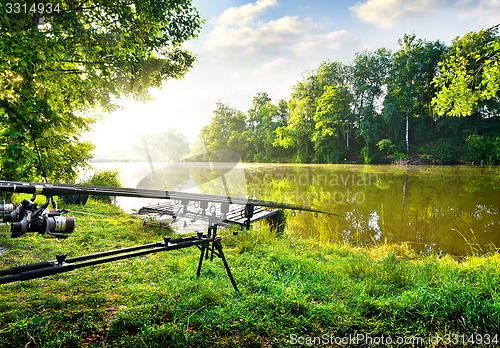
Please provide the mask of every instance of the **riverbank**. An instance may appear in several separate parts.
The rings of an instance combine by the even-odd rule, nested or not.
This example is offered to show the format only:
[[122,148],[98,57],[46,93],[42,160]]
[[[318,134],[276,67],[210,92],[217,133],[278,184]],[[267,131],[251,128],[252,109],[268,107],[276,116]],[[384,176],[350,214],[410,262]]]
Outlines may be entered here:
[[[18,347],[31,346],[58,347],[163,347],[167,346],[190,347],[251,347],[281,347],[296,343],[350,343],[378,343],[390,337],[393,343],[410,342],[432,346],[445,342],[494,343],[500,330],[500,258],[497,253],[481,256],[472,256],[459,260],[450,256],[415,254],[407,244],[389,245],[381,244],[368,248],[357,248],[343,245],[272,235],[264,226],[223,240],[224,250],[242,295],[235,293],[219,258],[204,264],[200,279],[195,276],[199,253],[196,249],[185,249],[88,268],[47,278],[2,286],[0,293],[0,346]],[[72,256],[162,240],[165,229],[144,228],[139,220],[122,213],[118,208],[90,201],[86,207],[73,206],[71,210],[100,215],[77,214],[77,228],[71,237],[60,243],[33,235],[13,240],[5,233],[0,233],[0,246],[9,250],[0,257],[0,269],[42,260],[53,259],[55,254],[67,252]]]

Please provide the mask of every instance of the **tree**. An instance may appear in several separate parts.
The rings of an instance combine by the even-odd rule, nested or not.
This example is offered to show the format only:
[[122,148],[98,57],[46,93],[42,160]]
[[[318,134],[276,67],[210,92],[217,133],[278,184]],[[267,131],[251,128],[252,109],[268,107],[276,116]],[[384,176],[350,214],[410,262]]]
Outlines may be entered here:
[[500,37],[498,37],[498,25],[486,30],[482,30],[477,33],[471,32],[460,38],[455,39],[445,59],[441,64],[440,73],[433,81],[439,90],[432,102],[434,109],[439,115],[468,116],[472,114],[480,102],[494,98],[498,99],[500,91]]
[[288,104],[290,113],[287,126],[277,127],[276,132],[277,137],[272,145],[287,148],[292,148],[296,150],[296,162],[308,162],[312,160],[314,156],[313,134],[315,127],[314,117],[316,112],[318,98],[322,96],[328,86],[347,86],[350,76],[350,67],[340,62],[334,61],[327,61],[322,63],[318,69],[309,73],[293,88],[291,98]]
[[434,42],[429,42],[420,39],[416,39],[415,35],[405,35],[399,42],[401,49],[394,54],[392,68],[387,79],[387,94],[384,104],[384,114],[386,121],[391,127],[398,126],[405,122],[405,140],[406,154],[409,155],[410,131],[411,126],[419,117],[422,123],[424,119],[429,118],[432,122],[432,109],[430,105],[434,90],[430,84],[436,73],[437,62],[439,61],[445,49],[444,45],[438,41]]
[[288,111],[286,101],[280,100],[277,105],[273,104],[270,97],[267,93],[258,93],[253,99],[253,107],[248,112],[248,147],[247,160],[257,162],[275,162],[283,159],[286,155],[283,150],[273,146],[276,136],[275,131],[278,127],[286,125],[288,117]]
[[361,137],[364,143],[363,153],[364,151],[365,162],[370,162],[370,148],[374,146],[379,137],[382,130],[379,110],[384,96],[384,89],[391,64],[391,53],[383,47],[374,52],[366,51],[356,54],[352,71],[352,92],[354,96],[353,111],[355,117],[355,121],[359,126],[359,137]]
[[163,132],[147,134],[140,137],[138,145],[134,147],[134,148],[141,158],[144,159],[149,156],[154,161],[179,161],[184,155],[189,154],[190,150],[189,143],[186,136],[180,133],[171,127]]
[[33,169],[33,137],[39,141],[42,156],[50,180],[72,181],[76,176],[76,167],[85,163],[90,158],[91,144],[78,143],[78,136],[88,128],[93,119],[85,113],[97,108],[108,112],[118,107],[116,100],[124,96],[129,96],[142,101],[149,99],[148,88],[159,87],[166,78],[181,78],[192,65],[195,59],[191,53],[181,48],[183,42],[196,36],[202,22],[189,1],[168,1],[130,0],[119,1],[101,0],[77,1],[73,0],[37,1],[44,4],[45,13],[30,11],[35,1],[27,0],[24,7],[2,6],[0,14],[0,89],[0,176],[4,179],[40,179],[40,172]]
[[342,135],[348,131],[350,117],[352,113],[351,110],[352,96],[346,87],[328,86],[322,96],[318,98],[316,112],[314,116],[315,126],[312,139],[313,139],[316,158],[321,162],[338,162],[342,160],[348,148],[341,145]]
[[205,145],[211,161],[225,161],[226,159],[217,157],[217,154],[222,152],[216,150],[231,150],[238,153],[243,160],[246,158],[248,133],[247,128],[246,117],[242,112],[219,101],[216,106],[211,124],[202,128],[202,134]]
[[299,100],[292,99],[289,103],[290,115],[288,121],[287,126],[278,127],[275,131],[276,135],[276,139],[273,143],[274,146],[280,146],[286,148],[284,149],[293,148],[297,150],[296,161],[300,163],[308,162],[312,159],[313,151],[312,135],[314,127],[314,113],[310,110],[315,110],[315,106],[311,101],[311,97],[306,97]]
[[[269,130],[270,124],[272,120],[272,114],[273,110],[269,110],[274,106],[270,103],[271,99],[268,94],[264,92],[265,93],[258,93],[253,99],[253,106],[248,112],[247,126],[249,131],[247,140],[249,145],[248,147],[247,160],[259,162],[266,161],[267,157],[266,134]],[[269,131],[273,132],[274,128]]]

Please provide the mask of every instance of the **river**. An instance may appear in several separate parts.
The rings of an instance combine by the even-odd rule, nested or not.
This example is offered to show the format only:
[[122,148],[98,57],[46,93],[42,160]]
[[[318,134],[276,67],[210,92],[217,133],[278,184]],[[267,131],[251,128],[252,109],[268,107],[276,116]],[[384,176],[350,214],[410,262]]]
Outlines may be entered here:
[[[101,169],[119,168],[126,187],[134,187],[139,184],[143,187],[215,194],[227,194],[298,204],[316,208],[342,215],[343,218],[307,213],[300,213],[287,219],[287,233],[306,238],[360,245],[406,242],[418,252],[434,252],[440,254],[467,255],[473,253],[481,254],[500,246],[500,167],[444,166],[345,165],[285,164],[250,164],[218,163],[211,166],[205,163],[190,163],[152,164],[153,168],[147,163],[94,163],[95,167]],[[118,202],[126,212],[150,204],[151,200],[122,199]]]

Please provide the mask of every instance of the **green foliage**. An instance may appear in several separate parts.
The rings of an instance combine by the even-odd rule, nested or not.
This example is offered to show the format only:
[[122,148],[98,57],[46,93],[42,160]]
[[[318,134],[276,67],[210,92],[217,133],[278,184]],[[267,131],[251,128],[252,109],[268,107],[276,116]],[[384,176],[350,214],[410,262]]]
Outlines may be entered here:
[[[189,1],[122,1],[118,7],[115,2],[104,0],[91,0],[84,3],[69,1],[56,1],[60,11],[45,16],[33,11],[6,14],[6,6],[0,6],[0,159],[0,175],[3,179],[22,180],[37,180],[41,178],[41,170],[34,165],[33,154],[34,146],[32,138],[37,138],[50,181],[71,181],[75,179],[76,167],[87,162],[92,148],[90,144],[78,143],[78,138],[94,120],[86,112],[100,108],[105,111],[111,111],[119,107],[115,101],[125,95],[140,100],[149,99],[148,88],[159,87],[166,78],[180,78],[192,66],[195,59],[193,55],[180,47],[183,42],[197,36],[201,23],[200,17]],[[34,1],[25,2],[29,9]],[[33,132],[32,137],[29,131],[30,126]]]
[[[417,127],[433,117],[431,105],[431,101],[435,91],[431,83],[437,71],[437,65],[442,55],[445,51],[445,46],[438,41],[430,42],[416,38],[415,35],[405,35],[399,42],[401,48],[394,55],[390,73],[387,79],[387,95],[384,101],[384,117],[388,125],[390,138],[397,143],[404,139],[407,155],[410,147],[410,134],[413,133],[415,139],[421,142],[428,141],[421,135],[418,140]],[[424,129],[428,130],[429,126],[425,124]],[[426,132],[421,132],[424,136],[426,136]]]
[[[484,135],[493,139],[500,137],[500,102],[496,82],[500,75],[495,69],[498,59],[496,30],[475,34],[463,42],[457,42],[450,48],[439,41],[430,42],[418,38],[414,35],[406,35],[399,41],[400,49],[394,53],[383,48],[357,53],[353,62],[349,64],[336,61],[325,61],[315,70],[306,72],[292,89],[290,99],[273,104],[267,93],[258,93],[253,100],[253,105],[246,115],[240,111],[218,103],[212,124],[202,130],[201,137],[209,149],[229,149],[239,153],[243,161],[270,162],[303,162],[338,163],[363,160],[367,163],[376,163],[381,160],[381,155],[387,155],[396,161],[405,157],[411,160],[415,157],[441,163],[452,163],[456,161],[456,152],[471,134]],[[442,86],[436,83],[435,76],[444,76],[440,69],[449,57],[472,49],[484,53],[471,69],[486,69],[489,80],[477,86],[489,95],[474,108],[474,112],[467,118],[438,117],[434,98],[437,92],[442,92]],[[496,153],[498,147],[491,141],[486,143],[489,152]],[[493,155],[488,155],[482,162],[494,163]],[[470,97],[470,105],[474,105],[474,98]],[[431,144],[439,144],[435,149]],[[452,75],[453,68],[447,72]],[[471,153],[477,150],[466,150]]]
[[[80,184],[85,185],[97,186],[120,187],[122,186],[119,170],[115,169],[116,170],[101,170],[94,173],[91,178],[80,183]],[[100,201],[111,204],[115,202],[115,197],[105,196],[90,196],[95,200]]]
[[364,146],[362,150],[361,149],[361,153],[363,156],[363,163],[368,164],[372,163],[374,158],[375,157],[371,154],[370,153],[370,149],[368,146]]
[[275,144],[286,148],[291,147],[296,151],[296,157],[299,162],[310,162],[312,159],[313,147],[312,136],[314,128],[314,121],[313,117],[315,108],[315,103],[312,98],[306,97],[299,100],[292,99],[289,103],[290,116],[286,127],[279,127],[276,133],[277,137]]
[[452,143],[447,141],[441,141],[437,146],[434,151],[432,155],[432,158],[442,164],[448,164],[455,163],[457,159],[457,150],[456,146]]
[[392,157],[395,161],[399,161],[399,160],[407,158],[406,157],[406,155],[404,153],[396,151]]
[[[285,235],[275,237],[266,230],[255,228],[236,237],[224,239],[224,251],[242,294],[236,296],[219,258],[204,264],[199,278],[194,275],[200,252],[196,248],[171,251],[87,268],[30,281],[3,285],[0,295],[0,321],[3,325],[0,334],[0,346],[11,347],[39,346],[50,347],[139,347],[205,347],[209,346],[230,347],[290,346],[291,335],[318,336],[326,334],[336,337],[363,334],[372,337],[405,336],[434,337],[436,333],[467,338],[478,333],[497,333],[500,329],[500,301],[498,297],[500,259],[497,254],[468,258],[461,262],[447,256],[417,254],[405,245],[381,245],[370,248],[354,248],[341,244],[321,243]],[[91,201],[86,207],[78,207],[83,212],[97,212],[110,217],[80,216],[77,229],[63,244],[31,235],[13,241],[4,233],[0,234],[0,244],[10,246],[0,261],[2,269],[30,262],[51,259],[55,253],[71,251],[77,256],[113,248],[117,245],[124,247],[155,242],[161,239],[161,233],[152,236],[152,230],[145,231],[139,219],[132,218],[110,206]]]
[[479,165],[487,164],[489,165],[494,164],[500,161],[500,138],[493,139],[487,136],[471,135],[466,139],[466,143],[463,152],[462,158],[467,161],[471,162],[472,164]]
[[[293,149],[295,153],[294,158],[299,162],[310,162],[315,158],[320,161],[327,161],[331,157],[329,153],[343,153],[344,149],[340,147],[340,143],[349,131],[348,109],[351,97],[346,87],[350,76],[350,68],[344,63],[333,61],[326,61],[321,64],[317,70],[309,73],[293,88],[291,98],[288,104],[290,112],[287,125],[276,129],[277,137],[273,145]],[[330,105],[333,101],[336,105]]]
[[[228,105],[218,102],[214,111],[214,116],[210,125],[204,127],[196,141],[190,155],[190,160],[210,160],[226,161],[224,153],[220,150],[230,150],[238,153],[243,160],[249,162],[274,162],[287,160],[290,152],[276,147],[279,138],[289,130],[285,126],[289,117],[289,112],[287,104],[283,99],[276,104],[272,103],[267,93],[258,93],[254,98],[252,107],[248,112],[248,117],[242,112]],[[293,139],[291,136],[286,139]]]
[[388,155],[392,153],[395,151],[396,147],[389,139],[381,139],[377,144],[377,146],[381,152],[386,153],[384,154]]
[[236,152],[241,155],[245,153],[244,149],[244,145],[249,135],[247,130],[246,117],[242,112],[219,101],[215,110],[213,119],[211,124],[202,128],[201,133],[201,139],[204,143],[197,146],[196,151],[202,151],[202,153],[207,153],[211,161],[226,161],[225,156],[220,157],[221,152],[217,150],[231,150]]
[[247,130],[248,137],[247,138],[248,145],[245,150],[245,154],[247,161],[260,162],[265,162],[271,159],[278,160],[282,158],[283,150],[272,146],[276,138],[276,129],[286,125],[288,117],[288,108],[285,100],[280,100],[277,105],[273,104],[270,97],[267,93],[258,93],[253,100],[253,107],[248,111]]
[[455,116],[470,116],[478,107],[482,101],[498,97],[500,89],[500,62],[498,58],[500,54],[500,37],[498,37],[498,25],[490,29],[477,32],[471,32],[460,38],[455,39],[443,63],[440,63],[440,73],[432,82],[440,89],[432,102],[435,110],[440,115],[449,114]]
[[351,117],[353,123],[360,125],[356,130],[356,134],[358,138],[362,139],[365,163],[369,163],[374,159],[369,154],[371,148],[381,136],[381,127],[382,118],[380,114],[377,110],[377,106],[383,93],[383,87],[388,76],[387,75],[391,66],[391,53],[385,49],[382,48],[374,52],[365,51],[357,54],[352,69],[353,73],[351,87],[355,102],[353,103],[354,117]]
[[101,170],[94,173],[92,177],[81,184],[96,186],[122,187],[119,170],[115,169],[116,170]]
[[350,106],[352,98],[346,86],[327,86],[323,94],[318,98],[317,103],[316,111],[314,115],[315,129],[312,136],[312,140],[314,144],[315,156],[322,162],[339,161],[345,151],[342,143],[344,132],[348,127],[350,112]]
[[[80,129],[75,125],[80,123],[77,119],[61,120],[59,125],[53,124],[47,129],[39,128],[33,131],[43,165],[49,181],[73,183],[78,174],[78,167],[85,167],[92,156],[93,145],[88,142],[78,142],[77,137],[84,128]],[[29,129],[18,123],[14,122],[0,110],[0,121],[3,127],[0,126],[0,178],[23,181],[41,181],[42,171]]]

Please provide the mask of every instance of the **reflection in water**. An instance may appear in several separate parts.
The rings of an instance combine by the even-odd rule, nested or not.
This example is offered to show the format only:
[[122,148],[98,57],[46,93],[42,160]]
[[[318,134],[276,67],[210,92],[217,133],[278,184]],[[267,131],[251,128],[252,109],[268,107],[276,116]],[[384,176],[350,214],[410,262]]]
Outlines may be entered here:
[[317,239],[357,244],[409,242],[416,250],[461,255],[469,253],[471,249],[489,251],[492,244],[500,246],[499,220],[500,192],[500,170],[496,168],[452,167],[423,167],[316,165],[288,165],[265,167],[255,165],[247,167],[248,190],[258,198],[279,200],[284,196],[289,203],[303,204],[344,215],[345,219],[321,216],[316,218],[306,212],[288,220],[288,233]]
[[[144,178],[141,187],[158,188],[177,190],[213,194],[246,197],[305,205],[343,215],[345,219],[320,215],[316,218],[310,213],[300,213],[287,219],[287,233],[318,240],[344,242],[362,245],[373,243],[394,243],[407,242],[418,251],[463,255],[475,251],[489,251],[492,244],[500,247],[499,218],[500,196],[500,168],[483,168],[459,166],[423,166],[411,167],[360,165],[297,165],[211,163],[208,168],[206,163],[170,163],[151,177],[147,163],[130,163],[125,165],[135,169],[122,170],[123,174],[134,173],[133,177],[125,178],[126,186],[133,187]],[[155,175],[162,179],[153,185]],[[127,204],[122,203],[122,208],[127,209]]]
[[[233,151],[227,150],[218,150],[211,155],[226,159],[226,161],[214,163],[207,160],[203,162],[175,162],[163,164],[159,169],[155,169],[155,163],[150,162],[151,172],[142,178],[136,186],[138,188],[165,190],[174,191],[187,191],[194,188],[198,188],[198,192],[205,191],[204,186],[208,185],[210,193],[222,195],[242,196],[246,196],[246,184],[242,168],[238,165],[242,163],[239,155]],[[213,192],[214,187],[218,189],[218,193]]]

